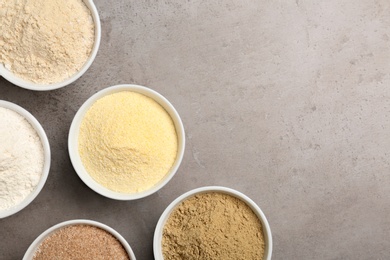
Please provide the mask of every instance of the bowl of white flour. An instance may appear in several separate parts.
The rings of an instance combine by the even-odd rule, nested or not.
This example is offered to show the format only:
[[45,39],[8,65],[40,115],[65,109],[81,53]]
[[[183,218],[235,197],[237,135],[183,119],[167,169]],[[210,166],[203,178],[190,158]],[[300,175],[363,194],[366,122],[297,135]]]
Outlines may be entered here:
[[47,0],[37,1],[27,0],[25,1],[6,1],[0,4],[0,75],[12,83],[23,88],[38,91],[45,91],[57,89],[71,84],[85,73],[95,59],[100,44],[101,32],[100,19],[95,5],[92,0]]
[[43,128],[33,115],[23,108],[11,102],[0,100],[0,219],[15,214],[24,208],[32,202],[43,188],[49,173],[51,157],[49,142]]

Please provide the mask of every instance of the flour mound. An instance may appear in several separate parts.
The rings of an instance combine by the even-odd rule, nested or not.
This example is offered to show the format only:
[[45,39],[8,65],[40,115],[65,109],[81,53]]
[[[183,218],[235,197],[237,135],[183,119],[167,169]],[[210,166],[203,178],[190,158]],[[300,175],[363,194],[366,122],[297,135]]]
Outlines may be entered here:
[[40,84],[48,84],[61,82],[67,79],[79,71],[90,56],[94,42],[94,24],[90,11],[84,3],[80,0],[9,0],[0,2],[0,62],[9,70],[19,77],[27,81]]

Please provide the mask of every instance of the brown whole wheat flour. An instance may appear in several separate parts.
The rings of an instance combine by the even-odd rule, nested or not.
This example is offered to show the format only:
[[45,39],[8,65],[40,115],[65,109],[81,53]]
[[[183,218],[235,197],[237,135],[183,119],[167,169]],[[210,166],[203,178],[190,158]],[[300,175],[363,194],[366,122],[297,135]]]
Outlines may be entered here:
[[108,259],[123,260],[128,260],[130,259],[126,251],[120,242],[112,235],[106,231],[97,227],[89,225],[83,225],[71,225],[58,230],[43,241],[37,249],[33,257],[33,260],[45,260],[49,259],[64,260],[76,259],[91,260],[104,260]]
[[5,67],[16,75],[27,81],[43,84],[58,83],[70,77],[79,71],[85,63],[90,55],[94,42],[94,26],[93,19],[89,10],[82,0],[0,0],[0,61]]
[[211,192],[196,195],[182,202],[171,214],[164,227],[163,231],[162,246],[164,259],[200,259],[204,260],[213,259],[240,259],[244,260],[263,259],[265,246],[264,237],[261,223],[259,219],[248,205],[241,200],[233,196],[221,193]]

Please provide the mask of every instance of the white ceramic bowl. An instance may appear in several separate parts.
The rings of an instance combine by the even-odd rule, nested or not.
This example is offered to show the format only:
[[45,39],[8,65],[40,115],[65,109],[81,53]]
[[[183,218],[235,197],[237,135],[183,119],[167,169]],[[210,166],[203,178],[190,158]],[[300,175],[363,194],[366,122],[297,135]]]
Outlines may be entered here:
[[36,131],[41,141],[43,147],[44,153],[44,165],[42,175],[35,189],[19,204],[7,210],[0,210],[0,219],[7,217],[14,214],[18,212],[24,208],[28,205],[35,199],[42,189],[47,179],[49,173],[51,160],[51,155],[49,142],[44,130],[40,124],[33,115],[23,108],[13,103],[6,101],[0,100],[0,107],[6,108],[12,110],[16,112],[25,118],[32,126]]
[[101,35],[101,26],[99,17],[98,12],[94,3],[93,0],[83,0],[86,6],[90,9],[94,22],[95,31],[94,44],[90,56],[81,69],[76,73],[69,78],[61,82],[50,84],[39,84],[27,81],[19,77],[4,67],[4,65],[0,63],[0,75],[10,82],[20,87],[31,90],[40,91],[47,91],[56,89],[61,88],[70,84],[75,81],[84,74],[91,65],[95,58],[99,48]]
[[189,198],[198,194],[213,192],[224,193],[235,197],[245,202],[253,211],[257,215],[260,220],[262,224],[264,234],[265,242],[265,249],[264,260],[270,260],[272,255],[272,236],[269,224],[264,214],[258,206],[248,197],[242,193],[232,189],[224,187],[216,186],[209,186],[195,189],[187,192],[176,199],[167,207],[161,216],[156,226],[154,237],[153,246],[154,256],[156,260],[163,260],[162,245],[162,241],[163,229],[169,217],[172,212],[180,203]]
[[[76,114],[72,122],[69,133],[68,142],[69,153],[71,161],[75,170],[84,183],[97,193],[109,198],[119,200],[133,200],[145,197],[154,193],[160,189],[168,183],[170,179],[174,176],[180,165],[184,154],[185,146],[185,136],[183,124],[178,113],[169,101],[160,94],[153,90],[142,86],[126,84],[106,88],[98,92],[89,98],[80,108]],[[168,113],[171,117],[174,123],[178,139],[178,149],[176,159],[170,170],[165,176],[164,178],[151,188],[142,192],[134,193],[123,193],[115,192],[105,187],[94,180],[88,173],[84,167],[79,154],[78,145],[79,128],[86,113],[93,104],[99,99],[105,96],[122,91],[130,91],[139,93],[151,98],[161,105]]]
[[77,220],[71,220],[60,223],[48,229],[35,239],[26,252],[22,260],[29,260],[33,259],[33,255],[39,246],[45,239],[58,230],[67,226],[83,224],[84,225],[88,225],[95,226],[104,230],[113,235],[123,246],[130,257],[131,260],[136,260],[135,256],[130,246],[124,238],[116,231],[110,227],[102,223],[90,220],[79,219]]

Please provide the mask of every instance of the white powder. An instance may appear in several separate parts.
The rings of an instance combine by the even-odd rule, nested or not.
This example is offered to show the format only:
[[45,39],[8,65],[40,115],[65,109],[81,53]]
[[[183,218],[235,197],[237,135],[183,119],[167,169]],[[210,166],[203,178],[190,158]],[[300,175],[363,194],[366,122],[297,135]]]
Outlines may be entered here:
[[0,0],[0,63],[3,63],[5,67],[16,75],[28,81],[43,84],[58,83],[70,77],[81,69],[89,57],[94,43],[94,25],[90,10],[87,7],[82,0]]
[[36,131],[25,118],[12,110],[0,107],[0,210],[6,210],[20,203],[34,190],[38,183],[43,172],[44,158],[44,153],[41,141]]

